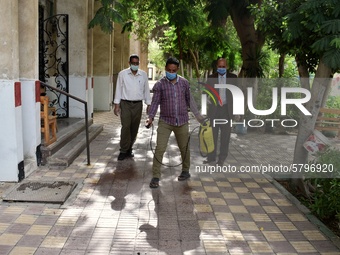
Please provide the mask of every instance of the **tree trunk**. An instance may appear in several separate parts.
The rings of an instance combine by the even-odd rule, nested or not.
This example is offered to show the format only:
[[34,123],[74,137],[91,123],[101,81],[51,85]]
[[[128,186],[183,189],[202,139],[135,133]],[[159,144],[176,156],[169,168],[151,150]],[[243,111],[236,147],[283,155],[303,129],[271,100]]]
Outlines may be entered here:
[[280,55],[279,62],[279,78],[283,77],[284,71],[285,69],[284,68],[285,58],[286,54],[285,53],[281,53]]
[[181,32],[180,28],[177,27],[176,29],[176,33],[178,42],[179,52],[180,64],[180,68],[181,76],[184,76],[183,59],[183,52],[181,40]]
[[[301,113],[299,126],[298,133],[295,145],[293,164],[303,164],[307,163],[308,157],[308,153],[303,146],[303,144],[306,140],[312,133],[314,129],[315,124],[321,105],[324,94],[328,86],[330,86],[329,78],[331,73],[331,69],[324,64],[321,59],[316,73],[311,92],[311,98],[306,107],[312,115],[310,116],[306,116]],[[303,173],[293,173],[292,185],[295,189],[300,191],[304,195],[308,197],[309,193],[308,189],[303,180]]]
[[199,82],[200,80],[200,76],[198,63],[198,59],[193,50],[191,49],[189,49],[190,54],[192,57],[195,69],[196,77]]
[[[234,6],[232,7],[230,12],[233,23],[241,42],[242,50],[242,58],[243,62],[241,70],[238,76],[244,78],[246,77],[249,78],[259,77],[262,69],[261,69],[259,61],[262,48],[265,42],[265,38],[263,34],[255,29],[254,18],[248,11],[244,9],[240,10],[240,9]],[[245,94],[246,90],[246,87],[253,87],[253,102],[255,103],[257,100],[258,89],[257,82],[251,83],[245,82],[241,88]],[[249,117],[253,119],[254,115],[249,113]],[[256,1],[260,4],[261,1]],[[246,112],[247,110],[247,103],[246,105]]]
[[310,83],[309,78],[310,78],[307,65],[306,65],[305,61],[303,61],[301,57],[297,56],[295,58],[297,63],[298,71],[300,79],[301,85],[301,87],[306,89],[310,90]]
[[324,108],[326,105],[328,97],[331,91],[332,79],[330,79],[330,83],[328,87],[327,85],[327,88],[324,94],[321,105],[321,108]]
[[261,51],[265,41],[265,37],[261,32],[256,30],[254,24],[254,17],[252,16],[244,10],[240,11],[237,7],[232,7],[231,12],[231,17],[236,30],[241,42],[242,50],[242,56],[243,64],[240,72],[239,77],[257,77],[257,74],[260,67],[259,60],[259,55]]

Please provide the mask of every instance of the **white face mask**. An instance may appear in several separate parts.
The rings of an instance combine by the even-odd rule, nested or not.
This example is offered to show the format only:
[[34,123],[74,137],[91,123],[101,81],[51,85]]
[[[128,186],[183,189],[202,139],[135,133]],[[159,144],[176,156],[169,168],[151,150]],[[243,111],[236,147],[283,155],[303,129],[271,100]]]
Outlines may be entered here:
[[139,67],[139,65],[130,65],[130,69],[133,71],[138,71]]

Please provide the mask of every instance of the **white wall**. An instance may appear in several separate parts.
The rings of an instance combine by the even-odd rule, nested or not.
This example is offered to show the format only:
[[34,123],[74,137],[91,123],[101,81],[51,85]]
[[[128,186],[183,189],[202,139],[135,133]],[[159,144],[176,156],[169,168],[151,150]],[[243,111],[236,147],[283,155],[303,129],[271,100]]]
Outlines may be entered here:
[[[69,93],[81,99],[86,101],[87,99],[86,81],[87,77],[74,77],[70,76],[69,79],[69,85],[70,83],[69,89]],[[85,118],[85,111],[84,104],[71,98],[69,100],[69,117],[76,118]]]
[[11,181],[15,182],[18,181],[18,163],[23,160],[22,128],[22,108],[20,105],[15,108],[15,86],[13,81],[7,80],[0,80],[0,101],[2,105],[0,109],[0,118],[2,121],[0,128],[0,181]]
[[111,81],[111,77],[107,76],[94,76],[94,91],[93,95],[94,99],[94,110],[97,111],[110,111],[112,107],[113,95],[113,84]]

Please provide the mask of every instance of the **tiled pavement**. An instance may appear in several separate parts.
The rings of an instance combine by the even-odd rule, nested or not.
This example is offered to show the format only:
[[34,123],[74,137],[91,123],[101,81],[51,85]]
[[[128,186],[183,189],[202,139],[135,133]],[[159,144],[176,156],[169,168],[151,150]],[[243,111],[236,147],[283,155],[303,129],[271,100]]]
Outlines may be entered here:
[[[70,167],[64,170],[54,170],[43,167],[29,176],[29,180],[51,180],[76,181],[78,186],[64,205],[0,202],[0,255],[53,254],[171,254],[175,255],[184,254],[306,254],[340,254],[340,250],[278,189],[272,184],[271,180],[260,174],[251,174],[209,173],[204,171],[198,150],[196,133],[192,136],[191,143],[192,158],[191,179],[186,182],[178,182],[176,177],[180,172],[180,167],[163,167],[160,189],[152,190],[148,187],[151,177],[152,153],[149,146],[150,130],[141,127],[135,148],[135,158],[120,162],[116,162],[119,146],[119,120],[112,113],[104,112],[94,114],[94,122],[104,124],[104,130],[91,144],[91,166],[86,166],[86,152],[79,156]],[[228,159],[229,164],[236,167],[258,164],[289,164],[292,152],[295,136],[273,136],[258,134],[249,134],[241,137],[233,136],[230,155]],[[179,163],[179,155],[175,141],[172,137],[163,162],[172,166]],[[0,193],[12,184],[1,183]]]

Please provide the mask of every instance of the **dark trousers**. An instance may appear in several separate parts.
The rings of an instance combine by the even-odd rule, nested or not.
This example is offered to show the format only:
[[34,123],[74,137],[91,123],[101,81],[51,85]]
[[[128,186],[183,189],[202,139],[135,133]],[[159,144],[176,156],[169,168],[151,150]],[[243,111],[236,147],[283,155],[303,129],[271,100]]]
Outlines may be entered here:
[[120,106],[121,110],[120,118],[122,127],[121,126],[120,148],[120,152],[125,153],[131,150],[137,136],[142,114],[142,107],[143,109],[142,101],[134,102],[129,101],[121,100]]
[[[208,117],[210,118],[210,122],[212,126],[214,143],[214,147],[215,147],[214,151],[208,154],[207,159],[209,161],[215,161],[217,155],[218,141],[220,141],[220,152],[218,157],[218,161],[223,161],[227,158],[229,150],[229,145],[231,133],[230,119],[228,111],[228,107],[226,103],[225,105],[221,106],[217,105],[218,106],[213,106],[211,105],[208,109]],[[216,124],[214,128],[213,124],[213,120],[215,119],[219,119],[228,120],[228,124]],[[220,139],[219,137],[220,134]]]

